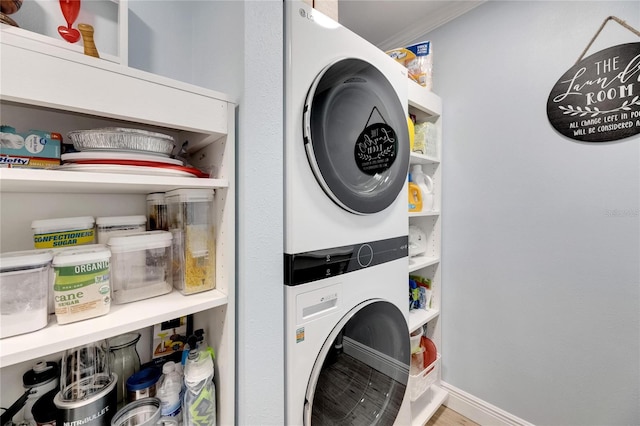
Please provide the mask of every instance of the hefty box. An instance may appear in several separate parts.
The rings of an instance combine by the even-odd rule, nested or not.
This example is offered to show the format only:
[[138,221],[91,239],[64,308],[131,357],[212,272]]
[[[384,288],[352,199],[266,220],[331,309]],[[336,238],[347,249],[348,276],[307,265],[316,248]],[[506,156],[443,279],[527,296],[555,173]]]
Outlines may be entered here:
[[4,125],[0,127],[0,167],[11,168],[52,168],[60,165],[60,157],[61,153],[62,137],[59,133],[47,132],[36,130],[30,130],[25,133],[17,133],[14,127]]

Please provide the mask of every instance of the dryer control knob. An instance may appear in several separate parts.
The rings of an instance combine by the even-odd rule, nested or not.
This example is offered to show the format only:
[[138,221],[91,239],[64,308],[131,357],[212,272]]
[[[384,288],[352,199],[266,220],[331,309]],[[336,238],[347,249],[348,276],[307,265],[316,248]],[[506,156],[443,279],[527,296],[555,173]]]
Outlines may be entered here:
[[372,247],[368,244],[364,244],[358,249],[357,258],[358,262],[360,266],[364,268],[369,266],[373,260],[373,251]]

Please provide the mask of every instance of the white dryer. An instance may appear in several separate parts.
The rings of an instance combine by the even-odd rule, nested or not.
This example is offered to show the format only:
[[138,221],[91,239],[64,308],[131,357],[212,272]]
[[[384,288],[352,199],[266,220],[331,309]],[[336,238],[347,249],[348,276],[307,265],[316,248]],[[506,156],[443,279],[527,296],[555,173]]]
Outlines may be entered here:
[[397,418],[406,412],[405,393],[409,374],[410,346],[407,322],[409,305],[407,281],[408,261],[407,176],[410,151],[407,124],[407,71],[377,48],[303,2],[285,0],[285,363],[286,425],[389,425],[407,422]]

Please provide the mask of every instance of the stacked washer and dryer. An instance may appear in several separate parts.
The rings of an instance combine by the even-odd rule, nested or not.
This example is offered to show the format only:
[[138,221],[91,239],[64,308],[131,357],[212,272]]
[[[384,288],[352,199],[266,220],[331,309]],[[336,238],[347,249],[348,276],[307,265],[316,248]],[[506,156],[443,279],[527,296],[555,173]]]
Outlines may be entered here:
[[410,423],[409,405],[405,395],[409,377],[410,343],[407,321],[409,306],[407,284],[408,258],[407,177],[410,150],[407,123],[407,70],[371,44],[302,2],[285,1],[285,311],[285,415],[287,425],[389,425]]

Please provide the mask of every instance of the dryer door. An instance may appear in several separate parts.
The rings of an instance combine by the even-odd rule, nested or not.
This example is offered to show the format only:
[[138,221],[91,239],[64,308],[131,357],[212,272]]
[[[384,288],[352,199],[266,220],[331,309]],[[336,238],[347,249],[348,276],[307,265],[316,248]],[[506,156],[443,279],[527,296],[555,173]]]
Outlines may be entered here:
[[304,424],[308,426],[337,425],[393,425],[401,407],[409,377],[410,349],[410,339],[407,324],[400,310],[391,303],[378,299],[365,302],[351,310],[334,329],[322,348],[314,366],[307,389],[304,411]]
[[372,214],[383,210],[393,203],[402,189],[407,176],[410,150],[406,115],[404,108],[394,88],[388,80],[376,67],[362,60],[350,58],[337,61],[324,69],[316,78],[308,93],[304,108],[303,127],[304,141],[308,159],[316,179],[330,198],[343,209],[356,214]]

